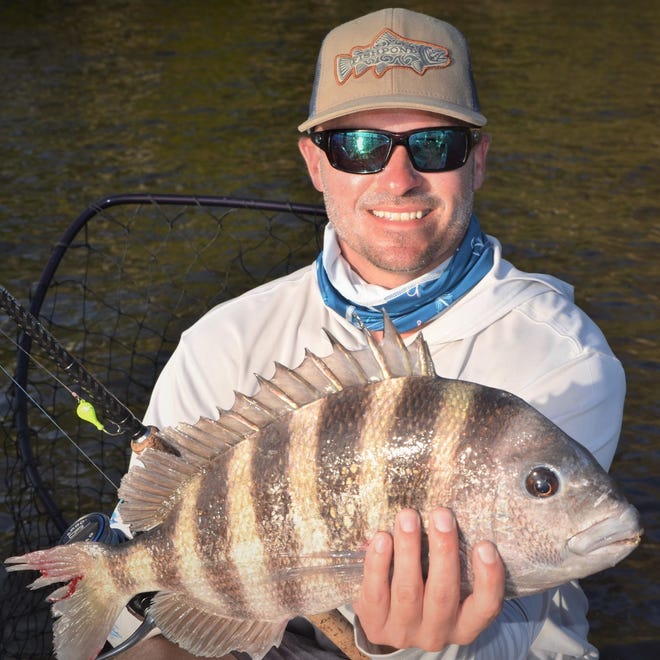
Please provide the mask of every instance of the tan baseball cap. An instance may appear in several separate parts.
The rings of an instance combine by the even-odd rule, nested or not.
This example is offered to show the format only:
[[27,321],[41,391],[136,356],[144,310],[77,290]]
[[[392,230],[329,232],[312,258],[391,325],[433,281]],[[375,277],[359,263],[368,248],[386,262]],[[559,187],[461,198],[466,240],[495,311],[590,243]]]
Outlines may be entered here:
[[386,108],[396,108],[424,110],[456,118],[475,126],[483,126],[487,120],[481,113],[471,67],[469,50],[465,38],[455,27],[441,20],[419,13],[400,8],[389,8],[374,12],[339,26],[328,33],[322,44],[318,60],[308,119],[297,128],[303,132],[331,119],[361,111]]

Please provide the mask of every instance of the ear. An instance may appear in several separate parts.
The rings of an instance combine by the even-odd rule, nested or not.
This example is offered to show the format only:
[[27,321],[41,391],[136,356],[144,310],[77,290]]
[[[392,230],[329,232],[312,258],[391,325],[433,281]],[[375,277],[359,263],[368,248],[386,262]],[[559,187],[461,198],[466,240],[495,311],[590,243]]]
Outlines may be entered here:
[[325,156],[322,150],[315,145],[308,136],[304,136],[299,139],[298,146],[301,153],[306,163],[309,175],[314,186],[319,192],[323,192],[320,170],[321,164],[321,158]]
[[473,149],[473,174],[474,172],[473,189],[476,191],[481,187],[485,179],[487,154],[489,149],[491,138],[490,134],[486,133],[482,133],[481,139]]

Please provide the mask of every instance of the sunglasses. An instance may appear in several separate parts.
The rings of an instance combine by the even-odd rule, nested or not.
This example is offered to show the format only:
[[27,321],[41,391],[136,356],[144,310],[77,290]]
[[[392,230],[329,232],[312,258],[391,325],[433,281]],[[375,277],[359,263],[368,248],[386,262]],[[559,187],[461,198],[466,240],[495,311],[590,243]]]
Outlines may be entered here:
[[413,130],[402,133],[395,133],[381,130],[363,129],[338,129],[310,132],[309,136],[316,146],[325,152],[332,167],[341,171],[354,174],[372,174],[382,171],[389,161],[395,146],[400,145],[404,146],[415,169],[421,172],[446,172],[460,168],[465,164],[473,146],[479,142],[481,134],[479,129],[466,127],[434,127]]

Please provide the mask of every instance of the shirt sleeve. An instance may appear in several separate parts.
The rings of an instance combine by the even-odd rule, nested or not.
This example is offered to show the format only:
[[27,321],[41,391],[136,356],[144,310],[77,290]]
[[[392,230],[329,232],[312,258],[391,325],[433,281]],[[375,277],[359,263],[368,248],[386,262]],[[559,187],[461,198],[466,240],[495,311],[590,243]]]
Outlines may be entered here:
[[605,470],[609,470],[617,447],[621,428],[626,387],[625,376],[621,363],[614,356],[592,351],[586,351],[535,381],[521,391],[520,395],[531,403],[570,436],[588,449]]
[[528,652],[543,626],[549,598],[548,593],[518,599],[505,601],[501,612],[497,618],[472,644],[464,646],[451,645],[439,652],[426,652],[420,649],[410,648],[388,653],[383,651],[381,647],[371,644],[366,637],[356,616],[349,609],[355,630],[355,643],[360,651],[374,659],[386,658],[390,660],[467,660],[471,659],[488,660],[525,660],[528,656]]
[[514,660],[596,660],[599,652],[587,641],[588,625],[586,619],[588,602],[577,582],[571,582],[544,593],[505,601],[501,612],[493,624],[483,631],[473,643],[465,646],[451,645],[438,652],[428,652],[413,648],[386,653],[368,641],[351,607],[345,607],[340,610],[354,625],[356,646],[372,659],[403,660]]

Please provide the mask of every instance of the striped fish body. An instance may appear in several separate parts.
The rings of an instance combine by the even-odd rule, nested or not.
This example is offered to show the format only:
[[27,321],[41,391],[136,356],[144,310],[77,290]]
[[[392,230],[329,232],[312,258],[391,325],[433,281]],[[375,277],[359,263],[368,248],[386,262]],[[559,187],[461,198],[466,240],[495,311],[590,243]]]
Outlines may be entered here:
[[[175,506],[155,529],[139,536],[134,545],[156,580],[141,586],[140,591],[179,589],[209,601],[228,617],[256,620],[283,620],[301,613],[322,612],[351,601],[359,588],[365,545],[376,530],[392,530],[395,515],[404,505],[426,510],[429,463],[438,417],[429,405],[424,418],[423,394],[434,389],[443,396],[443,382],[430,376],[394,379],[347,389],[311,403],[287,415],[213,459],[209,465],[186,482]],[[170,470],[181,460],[150,452],[144,458],[147,463],[146,475],[154,474],[148,461],[165,462]],[[437,482],[436,500],[448,502],[450,481]],[[401,408],[408,408],[409,415],[401,415]]]
[[[377,530],[392,530],[395,514],[406,505],[425,512],[427,505],[430,463],[438,416],[428,405],[425,418],[422,393],[434,387],[442,397],[440,380],[416,377],[395,379],[353,388],[313,402],[279,420],[216,459],[210,467],[190,488],[168,520],[171,538],[183,539],[189,555],[207,561],[209,590],[217,603],[220,594],[226,601],[226,614],[242,618],[275,620],[301,613],[322,612],[351,601],[359,589],[365,545]],[[451,483],[437,474],[435,500],[449,501]],[[403,407],[408,409],[408,415],[395,414]],[[187,546],[194,537],[194,547]],[[411,412],[415,423],[410,426]]]
[[376,530],[392,530],[396,513],[403,507],[417,508],[426,527],[430,510],[439,504],[453,508],[461,533],[464,593],[471,591],[470,547],[479,540],[494,540],[507,566],[507,596],[532,593],[605,568],[629,553],[640,539],[639,517],[590,454],[522,400],[504,391],[435,376],[426,345],[420,337],[407,350],[390,324],[380,346],[367,334],[368,347],[351,353],[335,341],[333,353],[322,360],[310,354],[294,372],[280,366],[253,399],[238,395],[234,407],[217,418],[161,431],[161,437],[174,453],[146,450],[123,481],[120,491],[122,516],[140,533],[133,541],[112,548],[89,543],[62,546],[8,560],[10,570],[33,568],[43,572],[33,586],[69,582],[54,593],[55,645],[58,658],[94,658],[120,610],[136,592],[158,591],[149,612],[164,635],[196,655],[220,655],[242,649],[259,659],[280,639],[288,618],[325,611],[352,601],[360,587],[365,547]]

